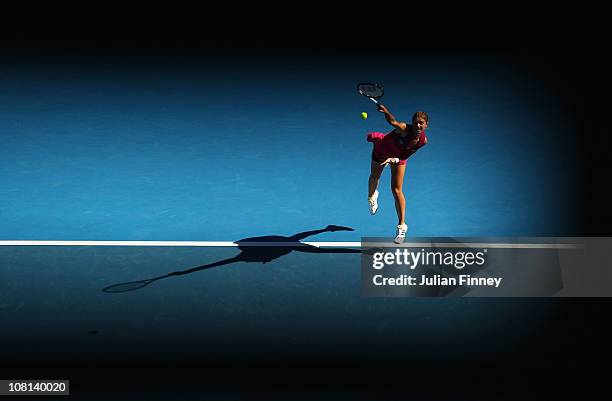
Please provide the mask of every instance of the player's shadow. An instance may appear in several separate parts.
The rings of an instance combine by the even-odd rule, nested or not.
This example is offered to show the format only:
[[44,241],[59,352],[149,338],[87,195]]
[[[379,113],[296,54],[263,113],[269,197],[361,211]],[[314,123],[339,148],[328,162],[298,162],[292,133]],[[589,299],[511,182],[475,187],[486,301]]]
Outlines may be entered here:
[[347,231],[354,231],[352,228],[333,225],[328,225],[326,228],[299,233],[289,237],[276,235],[255,237],[243,239],[235,242],[238,246],[240,253],[234,257],[181,271],[174,272],[161,276],[149,279],[129,282],[112,285],[103,289],[102,291],[111,293],[132,291],[144,287],[153,282],[167,277],[184,275],[211,268],[239,262],[255,263],[253,262],[266,263],[286,255],[294,251],[312,253],[361,253],[361,249],[341,248],[321,248],[300,242],[302,240],[308,237],[326,232]]

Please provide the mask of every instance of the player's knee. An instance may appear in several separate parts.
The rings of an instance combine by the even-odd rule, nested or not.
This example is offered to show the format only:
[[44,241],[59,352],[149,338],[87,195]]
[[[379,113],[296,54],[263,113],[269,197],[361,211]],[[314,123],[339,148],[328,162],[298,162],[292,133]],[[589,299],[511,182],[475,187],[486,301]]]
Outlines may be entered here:
[[403,194],[401,186],[392,185],[391,188],[391,190],[394,196],[400,196]]

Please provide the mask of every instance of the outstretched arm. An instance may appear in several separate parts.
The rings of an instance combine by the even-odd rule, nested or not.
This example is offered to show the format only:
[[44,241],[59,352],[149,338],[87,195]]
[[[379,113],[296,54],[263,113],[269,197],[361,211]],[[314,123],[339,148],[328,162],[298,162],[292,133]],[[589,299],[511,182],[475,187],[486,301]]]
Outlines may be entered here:
[[378,106],[378,111],[384,113],[386,121],[395,128],[402,130],[400,131],[405,131],[408,125],[404,122],[397,121],[396,119],[383,104]]
[[325,232],[348,231],[353,231],[355,230],[349,227],[330,225],[323,229],[308,231],[296,234],[290,237],[290,239],[298,241],[305,238]]

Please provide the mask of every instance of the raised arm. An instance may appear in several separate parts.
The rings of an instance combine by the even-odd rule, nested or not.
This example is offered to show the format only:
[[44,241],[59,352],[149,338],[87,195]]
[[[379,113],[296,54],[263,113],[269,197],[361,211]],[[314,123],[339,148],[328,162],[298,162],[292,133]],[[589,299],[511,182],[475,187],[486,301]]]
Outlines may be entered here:
[[407,123],[398,121],[396,119],[383,104],[378,106],[378,111],[384,113],[385,117],[385,118],[389,124],[396,128],[400,129],[401,131],[405,131],[407,127]]

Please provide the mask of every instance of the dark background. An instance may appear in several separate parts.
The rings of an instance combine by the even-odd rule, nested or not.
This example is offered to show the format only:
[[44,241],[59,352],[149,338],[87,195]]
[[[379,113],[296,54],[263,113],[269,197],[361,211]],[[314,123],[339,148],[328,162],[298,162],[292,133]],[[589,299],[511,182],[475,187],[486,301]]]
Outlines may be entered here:
[[[608,63],[600,24],[592,18],[586,23],[580,9],[549,27],[552,14],[533,15],[532,10],[517,10],[504,22],[473,14],[447,24],[440,21],[437,14],[417,9],[395,13],[382,4],[380,10],[346,14],[342,20],[323,12],[299,16],[306,6],[295,5],[296,10],[282,9],[277,17],[257,18],[246,11],[239,17],[228,11],[200,13],[186,21],[168,14],[168,19],[152,21],[143,13],[133,20],[117,9],[104,19],[92,10],[80,14],[67,25],[56,19],[24,25],[3,36],[0,46],[5,54],[54,54],[76,52],[101,59],[108,56],[138,57],[171,55],[187,58],[215,54],[241,58],[246,63],[258,58],[326,59],[341,58],[359,63],[379,60],[380,54],[394,54],[392,62],[407,62],[416,55],[465,58],[495,55],[547,84],[564,102],[569,122],[575,126],[575,139],[566,144],[580,154],[583,163],[576,167],[582,178],[582,230],[584,236],[610,236],[612,229],[611,197],[605,189],[610,177],[610,142],[607,122],[610,84]],[[574,393],[584,396],[604,384],[595,365],[604,358],[609,349],[606,325],[611,308],[607,299],[531,299],[535,308],[551,308],[551,319],[535,332],[525,328],[524,342],[512,357],[466,355],[459,360],[433,360],[417,355],[413,357],[386,345],[383,338],[339,350],[315,340],[308,349],[290,350],[270,344],[270,353],[258,352],[256,358],[248,355],[212,355],[204,359],[158,358],[154,348],[148,361],[130,359],[129,350],[109,344],[110,358],[101,360],[27,359],[2,362],[2,378],[71,378],[73,399],[147,399],[447,399],[521,399]],[[362,346],[376,346],[377,353],[361,353]],[[436,344],[423,344],[424,349]]]

